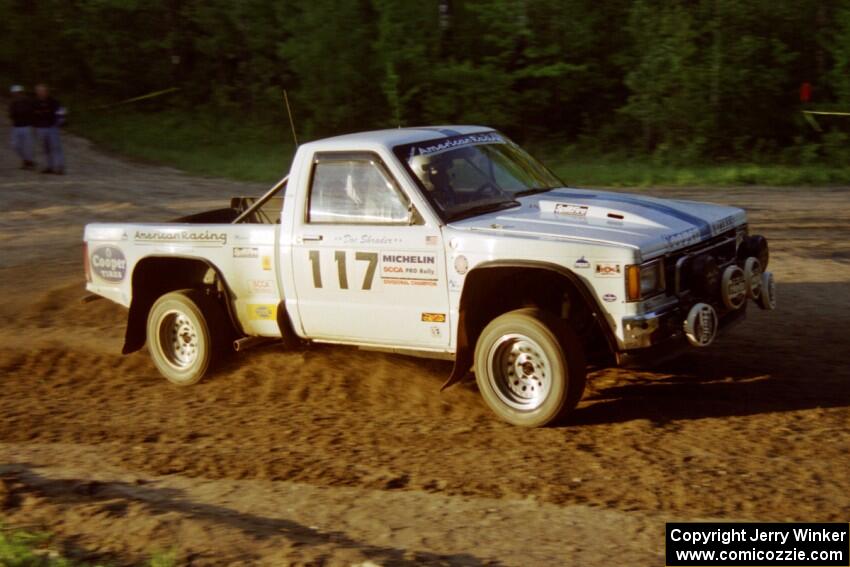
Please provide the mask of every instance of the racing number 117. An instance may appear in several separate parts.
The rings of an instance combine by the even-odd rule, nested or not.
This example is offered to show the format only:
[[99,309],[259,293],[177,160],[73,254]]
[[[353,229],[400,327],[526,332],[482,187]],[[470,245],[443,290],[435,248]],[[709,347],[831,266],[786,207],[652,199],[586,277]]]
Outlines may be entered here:
[[[368,262],[362,285],[362,290],[370,290],[373,282],[378,259],[378,253],[374,252],[355,252],[355,260]],[[334,252],[334,257],[337,267],[339,286],[341,290],[349,289],[346,261],[346,251],[342,250],[338,250]],[[316,250],[309,250],[309,259],[311,263],[314,288],[323,288],[320,261],[320,251]]]

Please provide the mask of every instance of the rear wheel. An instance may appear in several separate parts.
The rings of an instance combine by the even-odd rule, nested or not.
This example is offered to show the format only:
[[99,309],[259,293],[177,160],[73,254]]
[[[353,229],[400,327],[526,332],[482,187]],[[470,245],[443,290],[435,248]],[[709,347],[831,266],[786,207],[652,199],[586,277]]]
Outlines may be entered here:
[[182,386],[194,384],[201,380],[214,365],[230,351],[230,328],[223,309],[219,303],[199,290],[188,289],[168,293],[158,299],[149,312],[147,326],[148,349],[155,364],[162,375],[172,383]]
[[531,427],[543,426],[563,417],[574,408],[583,395],[586,379],[586,364],[581,342],[566,322],[540,309],[528,308],[508,312],[494,319],[482,332],[476,345],[475,356],[475,373],[479,389],[486,403],[501,419],[515,425]]

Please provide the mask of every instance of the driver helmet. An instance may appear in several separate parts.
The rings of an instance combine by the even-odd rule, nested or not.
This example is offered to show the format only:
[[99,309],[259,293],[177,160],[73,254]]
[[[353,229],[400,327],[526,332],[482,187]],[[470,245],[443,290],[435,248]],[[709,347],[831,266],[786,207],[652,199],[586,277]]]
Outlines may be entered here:
[[416,155],[409,159],[409,165],[416,175],[423,183],[429,192],[443,192],[447,189],[448,175],[444,163],[440,160],[427,155]]

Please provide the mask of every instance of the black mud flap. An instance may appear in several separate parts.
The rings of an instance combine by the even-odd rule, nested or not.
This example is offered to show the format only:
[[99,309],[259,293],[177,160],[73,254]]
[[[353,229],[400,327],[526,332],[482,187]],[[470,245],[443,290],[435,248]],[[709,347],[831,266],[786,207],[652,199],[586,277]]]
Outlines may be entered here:
[[122,354],[126,355],[139,350],[144,347],[146,340],[146,331],[147,313],[150,306],[145,307],[139,305],[140,301],[134,300],[130,306],[125,334],[125,339]]
[[444,384],[440,388],[441,392],[462,380],[470,370],[471,366],[471,356],[467,355],[464,358],[468,360],[461,361],[461,357],[456,358],[453,370],[451,374]]
[[464,323],[464,313],[461,312],[459,321],[458,340],[458,344],[453,369],[451,374],[447,380],[440,388],[441,392],[462,380],[471,369],[473,356],[472,350],[469,348],[468,339]]

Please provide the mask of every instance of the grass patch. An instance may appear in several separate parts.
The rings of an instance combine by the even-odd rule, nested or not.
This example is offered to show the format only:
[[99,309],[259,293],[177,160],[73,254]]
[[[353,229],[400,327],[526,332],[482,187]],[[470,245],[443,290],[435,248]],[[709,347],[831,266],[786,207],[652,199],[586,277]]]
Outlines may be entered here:
[[673,164],[661,163],[649,157],[617,155],[586,155],[570,151],[554,152],[550,146],[534,152],[569,185],[609,187],[686,186],[715,186],[766,185],[777,186],[850,184],[850,166],[844,165],[817,164],[799,165],[776,163],[756,163],[728,162],[685,164]]
[[[287,124],[264,124],[255,119],[239,119],[231,115],[199,111],[193,113],[177,110],[149,112],[121,108],[110,110],[77,110],[73,116],[72,130],[91,140],[101,147],[128,157],[170,166],[195,174],[229,178],[237,180],[272,183],[287,173],[294,150]],[[804,185],[850,184],[850,166],[821,164],[801,165],[765,163],[701,163],[684,165],[664,163],[647,156],[629,156],[622,154],[599,155],[576,153],[576,146],[531,145],[532,153],[538,156],[567,183],[574,186],[623,187],[660,186]]]
[[288,129],[280,131],[267,125],[254,125],[229,117],[220,117],[208,114],[193,114],[177,111],[151,113],[106,110],[102,111],[83,111],[74,115],[71,130],[89,139],[103,149],[121,154],[127,157],[153,163],[172,166],[194,174],[270,183],[279,179],[288,172],[294,148],[289,139]]
[[[93,563],[71,559],[64,554],[60,552],[51,535],[43,532],[35,532],[9,527],[0,523],[0,564],[4,567],[109,567],[110,563]],[[149,560],[144,564],[148,567],[173,567],[177,564],[173,553],[158,553],[151,556]]]

